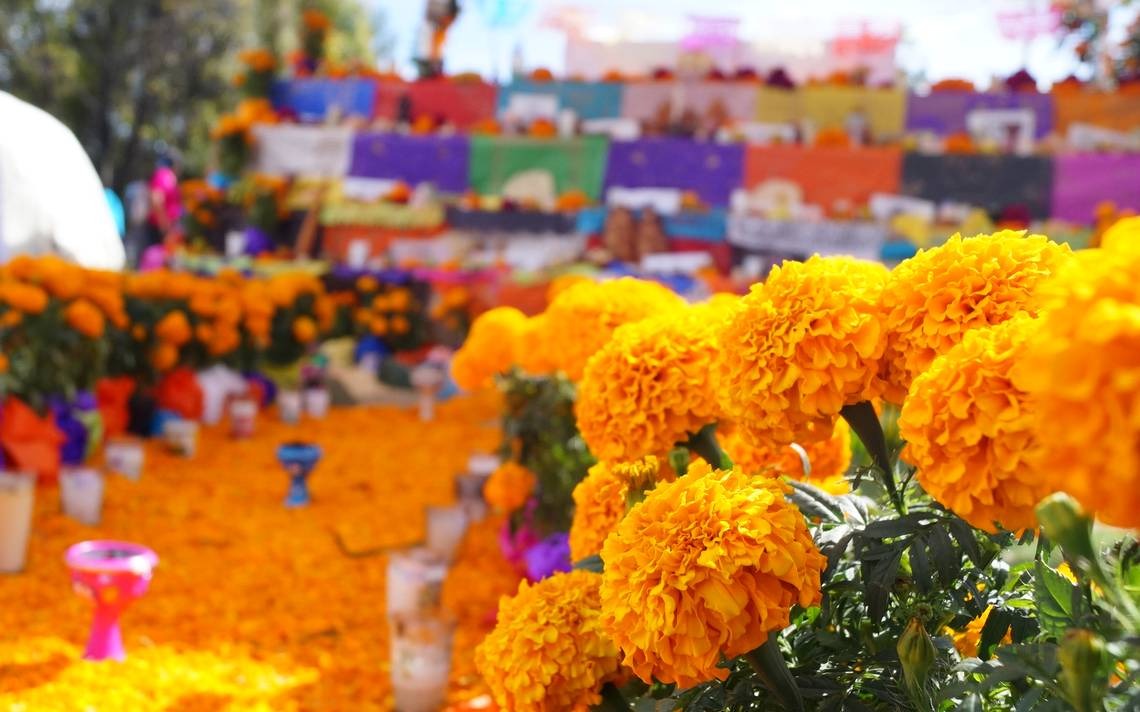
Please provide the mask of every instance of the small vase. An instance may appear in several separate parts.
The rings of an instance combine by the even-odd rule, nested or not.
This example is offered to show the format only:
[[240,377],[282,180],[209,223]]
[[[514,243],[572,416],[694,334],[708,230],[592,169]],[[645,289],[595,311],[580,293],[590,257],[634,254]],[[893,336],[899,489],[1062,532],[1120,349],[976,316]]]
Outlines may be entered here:
[[488,477],[479,475],[465,474],[455,477],[455,491],[457,500],[467,513],[469,522],[473,523],[482,521],[488,513],[488,508],[483,493],[484,485]]
[[104,482],[102,475],[93,468],[81,467],[65,467],[60,473],[60,493],[62,509],[65,515],[87,526],[96,526],[100,522],[103,502]]
[[165,422],[163,426],[163,437],[169,451],[187,458],[192,458],[196,453],[198,434],[198,423],[189,420],[173,419]]
[[438,615],[422,616],[398,616],[390,620],[390,673],[396,712],[434,712],[443,708],[449,681],[455,624],[452,620]]
[[278,415],[281,421],[287,424],[296,424],[300,421],[302,410],[302,395],[300,391],[293,389],[281,389],[278,394],[277,401]]
[[316,419],[322,419],[326,417],[330,406],[331,396],[327,388],[321,386],[317,387],[306,388],[303,393],[303,399],[304,411],[307,416]]
[[415,368],[411,373],[410,378],[412,386],[417,390],[419,417],[422,422],[431,422],[434,418],[435,403],[438,392],[444,380],[442,370],[433,366],[426,365]]
[[426,510],[427,547],[447,561],[452,561],[468,527],[469,519],[467,512],[461,504],[447,507],[428,506]]
[[447,563],[441,556],[425,547],[415,547],[408,549],[391,552],[388,557],[386,583],[386,595],[388,616],[413,615],[436,610],[441,606],[442,586],[448,570]]
[[17,573],[25,567],[34,506],[35,484],[35,476],[31,474],[3,471],[0,474],[0,573]]
[[290,479],[290,484],[287,496],[285,500],[285,506],[291,508],[304,506],[308,505],[311,501],[307,485],[307,479],[321,457],[321,450],[317,445],[295,442],[281,445],[278,449],[277,456],[279,461],[285,469]]
[[138,481],[141,476],[145,459],[145,450],[141,442],[134,438],[111,438],[105,447],[104,458],[107,469],[123,476],[133,481]]
[[236,439],[246,439],[253,436],[255,431],[258,412],[257,402],[252,398],[240,398],[231,402],[229,410],[230,420],[230,435]]
[[70,568],[74,590],[80,595],[93,601],[95,608],[93,622],[83,659],[94,661],[126,659],[119,624],[120,617],[130,604],[145,594],[158,559],[154,551],[137,544],[110,540],[98,540],[78,543],[69,548],[65,556],[66,565]]

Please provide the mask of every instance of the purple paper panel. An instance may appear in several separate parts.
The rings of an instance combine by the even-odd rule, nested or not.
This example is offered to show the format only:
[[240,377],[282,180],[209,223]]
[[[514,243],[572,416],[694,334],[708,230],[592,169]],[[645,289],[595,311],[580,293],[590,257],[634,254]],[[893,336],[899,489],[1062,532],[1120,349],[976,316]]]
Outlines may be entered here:
[[464,136],[411,136],[388,133],[361,133],[354,138],[349,176],[403,180],[413,186],[422,182],[433,182],[441,192],[460,193],[468,188],[469,141]]
[[758,91],[756,84],[745,82],[682,82],[633,82],[626,85],[622,97],[622,117],[647,120],[657,116],[661,107],[667,105],[676,111],[677,105],[683,110],[692,110],[701,116],[705,115],[719,102],[730,119],[745,121],[755,120]]
[[1052,209],[1053,217],[1072,222],[1084,224],[1093,224],[1096,205],[1104,201],[1112,201],[1121,209],[1140,211],[1140,155],[1124,154],[1090,154],[1059,155],[1055,157]]
[[1035,116],[1035,134],[1039,138],[1051,133],[1054,121],[1053,97],[1047,94],[1025,93],[984,93],[951,91],[934,93],[926,96],[911,94],[907,97],[906,118],[907,131],[929,131],[942,135],[967,132],[966,118],[971,111],[978,109],[1031,109]]
[[654,187],[675,188],[694,191],[706,202],[714,206],[728,206],[732,191],[743,184],[744,145],[705,143],[679,139],[658,138],[624,142],[616,141],[611,143],[606,175],[605,187],[649,188]]

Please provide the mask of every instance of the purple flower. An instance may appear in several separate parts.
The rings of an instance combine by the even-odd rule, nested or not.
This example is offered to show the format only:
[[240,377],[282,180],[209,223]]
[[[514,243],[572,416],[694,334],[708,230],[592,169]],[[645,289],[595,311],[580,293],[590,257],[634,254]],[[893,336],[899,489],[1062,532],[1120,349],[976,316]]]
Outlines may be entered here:
[[64,436],[65,440],[61,449],[61,457],[63,464],[72,465],[78,465],[84,461],[87,448],[88,430],[85,424],[77,418],[66,404],[60,402],[52,404],[52,409],[57,426]]
[[525,558],[527,578],[533,582],[539,581],[559,572],[566,572],[571,570],[570,551],[567,533],[560,532],[551,535],[534,545],[525,553]]

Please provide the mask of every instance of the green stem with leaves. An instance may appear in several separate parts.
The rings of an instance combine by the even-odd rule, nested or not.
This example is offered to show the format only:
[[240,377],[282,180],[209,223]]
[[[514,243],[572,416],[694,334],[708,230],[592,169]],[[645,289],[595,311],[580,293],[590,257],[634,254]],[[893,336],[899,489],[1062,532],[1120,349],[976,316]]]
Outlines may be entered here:
[[601,702],[592,708],[597,712],[629,712],[630,706],[628,702],[617,687],[612,683],[606,683],[601,690]]
[[904,494],[899,490],[895,477],[894,468],[889,455],[883,430],[873,406],[868,400],[859,403],[845,406],[840,410],[840,414],[859,438],[870,456],[875,467],[880,470],[883,484],[893,505],[900,515],[906,515],[907,509]]
[[760,678],[764,684],[781,702],[784,708],[792,712],[803,712],[805,708],[803,698],[780,649],[777,632],[771,632],[766,643],[743,656]]
[[682,444],[682,446],[697,454],[712,466],[716,468],[724,469],[732,466],[732,462],[720,447],[715,435],[716,424],[708,424],[696,433],[691,435],[689,439]]

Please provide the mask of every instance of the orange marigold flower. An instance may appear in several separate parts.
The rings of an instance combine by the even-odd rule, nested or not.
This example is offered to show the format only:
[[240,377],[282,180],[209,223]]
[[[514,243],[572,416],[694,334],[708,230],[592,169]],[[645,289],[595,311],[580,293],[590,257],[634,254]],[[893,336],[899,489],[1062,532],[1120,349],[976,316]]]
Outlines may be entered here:
[[463,345],[455,354],[451,366],[453,378],[462,389],[473,390],[490,385],[494,376],[507,370],[516,363],[516,346],[519,334],[527,321],[527,317],[520,311],[512,307],[497,307],[482,314],[474,321]]
[[1034,507],[1054,489],[1026,456],[1034,447],[1034,404],[1027,394],[1013,384],[1010,374],[1024,352],[1025,344],[1035,326],[1035,320],[1023,313],[995,327],[977,329],[965,334],[961,342],[938,358],[912,382],[899,419],[900,432],[908,443],[902,457],[917,467],[916,477],[926,492],[978,529],[995,532],[995,521],[1011,531],[1035,526]]
[[294,338],[299,342],[303,344],[308,344],[315,340],[318,333],[318,329],[314,320],[309,317],[303,316],[295,319],[292,324],[292,333]]
[[142,341],[146,339],[147,335],[147,331],[145,326],[141,324],[137,324],[131,327],[131,337],[136,341]]
[[557,574],[533,585],[522,582],[515,597],[501,599],[496,627],[476,650],[476,665],[500,707],[517,712],[585,712],[601,700],[600,690],[606,682],[616,677],[619,670],[618,649],[602,630],[598,574],[583,570]]
[[516,350],[516,357],[518,366],[527,373],[533,375],[549,375],[554,369],[555,356],[549,352],[544,330],[545,326],[545,315],[540,315],[528,318],[519,332]]
[[513,512],[523,507],[531,495],[537,483],[537,479],[533,472],[517,462],[511,461],[506,461],[499,466],[488,479],[484,487],[484,498],[492,506],[507,513]]
[[369,315],[368,319],[369,329],[374,336],[381,337],[387,335],[389,330],[388,320],[382,316],[375,316]]
[[399,288],[391,291],[388,295],[388,307],[394,311],[407,311],[412,306],[412,299],[411,294],[407,289]]
[[23,322],[23,314],[16,310],[9,310],[0,317],[0,326],[8,328],[12,328],[17,326]]
[[1038,450],[1034,455],[1040,475],[1050,480],[1056,489],[1068,492],[1105,523],[1120,527],[1140,528],[1140,358],[1140,250],[1084,250],[1039,289],[1044,311],[1020,361],[1013,366],[1012,383],[1029,394],[1036,404],[1036,430]]
[[355,285],[356,290],[365,293],[372,293],[378,290],[379,286],[378,280],[374,277],[370,275],[363,275],[356,280]]
[[728,673],[717,666],[723,655],[732,658],[766,643],[769,633],[788,626],[792,606],[811,606],[820,602],[820,574],[826,562],[814,544],[802,513],[784,497],[788,487],[778,478],[750,476],[738,470],[711,470],[703,463],[695,463],[684,477],[659,485],[633,507],[603,545],[602,620],[605,629],[623,651],[625,664],[643,681],[675,682],[685,688]]
[[677,295],[658,283],[625,277],[602,283],[580,282],[559,293],[546,310],[542,337],[548,344],[549,353],[556,358],[555,366],[573,380],[581,380],[588,359],[604,345],[618,326],[633,322],[683,306],[685,302]]
[[[650,456],[631,463],[612,463],[600,462],[591,467],[586,476],[575,488],[572,494],[575,506],[569,537],[569,543],[572,559],[577,561],[600,552],[607,536],[615,530],[628,509],[632,499],[637,499],[640,494],[656,485],[658,478],[672,480],[672,468],[661,469],[661,463],[658,458]],[[635,493],[635,497],[631,498],[631,492]]]
[[775,444],[806,443],[827,437],[841,408],[876,396],[878,366],[884,347],[877,301],[888,271],[880,265],[842,257],[814,257],[804,262],[786,262],[772,270],[765,282],[753,286],[750,294],[740,299],[719,335],[722,346],[713,367],[713,383],[724,412],[755,441]]
[[180,347],[192,339],[192,330],[186,314],[180,310],[172,310],[155,325],[155,334],[161,340],[175,347]]
[[[966,628],[960,631],[950,629],[946,631],[952,637],[954,645],[962,658],[977,657],[981,636],[981,632],[985,625],[992,610],[993,606],[987,606],[986,610],[979,616],[967,624]],[[999,644],[1007,645],[1012,643],[1011,631],[1007,630]]]
[[47,306],[49,299],[47,292],[37,286],[12,282],[0,286],[0,298],[10,306],[24,313],[34,315],[42,313]]
[[1140,246],[1140,216],[1133,216],[1118,220],[1109,227],[1102,237],[1102,244],[1105,250],[1116,251],[1137,250]]
[[648,454],[663,454],[719,418],[715,391],[709,385],[709,370],[718,350],[717,333],[722,311],[710,306],[702,305],[681,309],[619,327],[608,341],[588,362],[579,386],[575,412],[579,429],[591,452],[601,459],[615,461],[628,460]]
[[410,329],[410,323],[405,316],[397,314],[391,318],[390,324],[392,332],[397,335],[406,334]]
[[967,331],[1000,323],[1023,311],[1036,315],[1037,307],[1033,292],[1037,285],[1071,257],[1068,245],[1053,243],[1047,237],[1003,230],[995,234],[964,238],[956,234],[941,246],[921,251],[892,270],[882,294],[882,315],[886,338],[886,350],[883,360],[884,398],[900,405],[912,380],[938,356],[957,344]]
[[802,445],[785,445],[759,444],[740,430],[723,423],[716,429],[719,443],[736,467],[755,476],[772,469],[782,475],[807,482],[833,494],[844,494],[851,491],[845,476],[852,459],[852,444],[850,427],[844,420],[838,419],[833,426],[831,436],[821,440],[807,442]]
[[103,336],[105,328],[105,321],[103,313],[94,305],[85,299],[77,299],[68,305],[64,312],[65,320],[71,328],[89,338],[97,339]]
[[241,336],[239,331],[231,326],[221,326],[215,329],[207,343],[207,349],[210,355],[217,357],[225,355],[234,351],[241,345]]
[[169,342],[165,342],[158,345],[151,354],[151,364],[159,371],[166,371],[172,368],[178,363],[179,357],[179,349]]
[[328,16],[319,10],[310,8],[305,10],[302,15],[302,22],[304,27],[310,31],[323,32],[327,32],[331,26],[331,21]]

